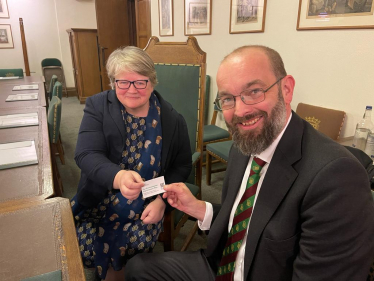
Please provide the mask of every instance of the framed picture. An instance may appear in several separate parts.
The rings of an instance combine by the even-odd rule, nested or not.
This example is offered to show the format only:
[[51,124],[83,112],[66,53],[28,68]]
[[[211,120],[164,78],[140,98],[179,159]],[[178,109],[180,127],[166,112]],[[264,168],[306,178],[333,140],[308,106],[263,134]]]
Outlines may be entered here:
[[9,18],[9,13],[7,4],[7,0],[0,0],[0,18]]
[[184,17],[185,21],[185,35],[207,35],[211,34],[211,18],[212,4],[212,0],[185,0],[185,13]]
[[11,30],[11,25],[7,24],[0,24],[0,49],[10,48],[14,48],[12,35]]
[[174,31],[173,10],[173,0],[159,0],[159,32],[160,36],[172,36],[174,35]]
[[267,0],[231,0],[230,9],[230,34],[243,33],[264,32],[265,25],[266,3]]
[[346,29],[369,28],[374,28],[374,6],[373,4],[374,0],[300,0],[299,3],[298,19],[297,24],[297,30],[337,29]]

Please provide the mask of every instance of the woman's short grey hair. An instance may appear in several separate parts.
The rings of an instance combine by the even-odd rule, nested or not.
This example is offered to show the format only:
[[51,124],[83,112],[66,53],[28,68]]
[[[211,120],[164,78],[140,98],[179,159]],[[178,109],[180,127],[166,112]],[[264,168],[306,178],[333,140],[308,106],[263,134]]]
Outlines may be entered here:
[[157,85],[158,81],[157,80],[156,72],[153,61],[145,51],[137,47],[133,46],[129,46],[125,47],[121,47],[112,52],[109,57],[107,61],[106,66],[107,71],[110,82],[110,85],[114,90],[115,86],[115,76],[116,76],[124,72],[134,72],[144,76],[148,77],[153,87]]

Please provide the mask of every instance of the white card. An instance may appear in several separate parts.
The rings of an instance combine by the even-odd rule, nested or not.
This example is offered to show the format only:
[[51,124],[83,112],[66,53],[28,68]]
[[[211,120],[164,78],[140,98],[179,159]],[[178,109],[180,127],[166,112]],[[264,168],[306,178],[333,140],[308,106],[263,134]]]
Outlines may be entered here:
[[13,91],[22,90],[38,90],[39,88],[37,84],[32,84],[30,85],[23,85],[15,86],[13,87]]
[[19,101],[36,100],[38,99],[38,93],[27,93],[23,94],[12,94],[7,97],[6,102]]
[[165,184],[164,178],[162,175],[161,177],[155,178],[144,182],[145,185],[142,188],[143,197],[146,198],[162,193],[166,192],[165,191],[163,188]]

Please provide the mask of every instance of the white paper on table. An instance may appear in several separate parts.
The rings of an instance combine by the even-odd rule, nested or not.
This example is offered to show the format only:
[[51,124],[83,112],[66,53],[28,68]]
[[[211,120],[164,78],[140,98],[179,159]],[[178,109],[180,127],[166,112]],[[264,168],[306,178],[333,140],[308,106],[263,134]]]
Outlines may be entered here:
[[163,188],[165,184],[164,177],[165,176],[160,176],[162,177],[155,178],[144,182],[145,185],[142,188],[143,197],[146,198],[162,193],[166,192],[165,191]]
[[30,126],[39,125],[38,115],[37,111],[32,113],[16,114],[0,116],[0,128],[8,128],[15,127]]
[[10,143],[0,144],[0,169],[4,169],[22,166],[34,164],[38,163],[35,145],[35,141],[22,141],[20,142],[16,142]]
[[19,79],[19,76],[10,76],[8,77],[0,77],[0,80],[8,80],[15,79]]
[[30,85],[21,85],[15,86],[13,87],[13,91],[24,90],[37,90],[39,89],[38,84],[32,84]]
[[22,94],[12,94],[8,96],[6,100],[7,102],[18,101],[36,100],[38,99],[38,93],[24,93]]

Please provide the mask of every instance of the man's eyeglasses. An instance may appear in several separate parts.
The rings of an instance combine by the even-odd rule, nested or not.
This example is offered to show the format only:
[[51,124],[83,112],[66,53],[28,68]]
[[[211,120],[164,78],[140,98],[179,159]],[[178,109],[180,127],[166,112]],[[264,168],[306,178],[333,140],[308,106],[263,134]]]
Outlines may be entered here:
[[138,80],[134,81],[122,80],[115,80],[116,84],[119,89],[129,89],[131,86],[132,83],[136,89],[145,89],[149,80]]
[[244,104],[249,105],[251,105],[259,103],[265,100],[265,93],[270,90],[270,89],[284,78],[285,77],[283,77],[279,79],[265,90],[260,88],[253,89],[247,90],[242,91],[239,95],[234,96],[234,95],[227,94],[223,94],[222,96],[216,98],[215,103],[219,109],[224,110],[226,110],[231,109],[235,107],[236,99],[236,97],[240,96],[240,98]]

